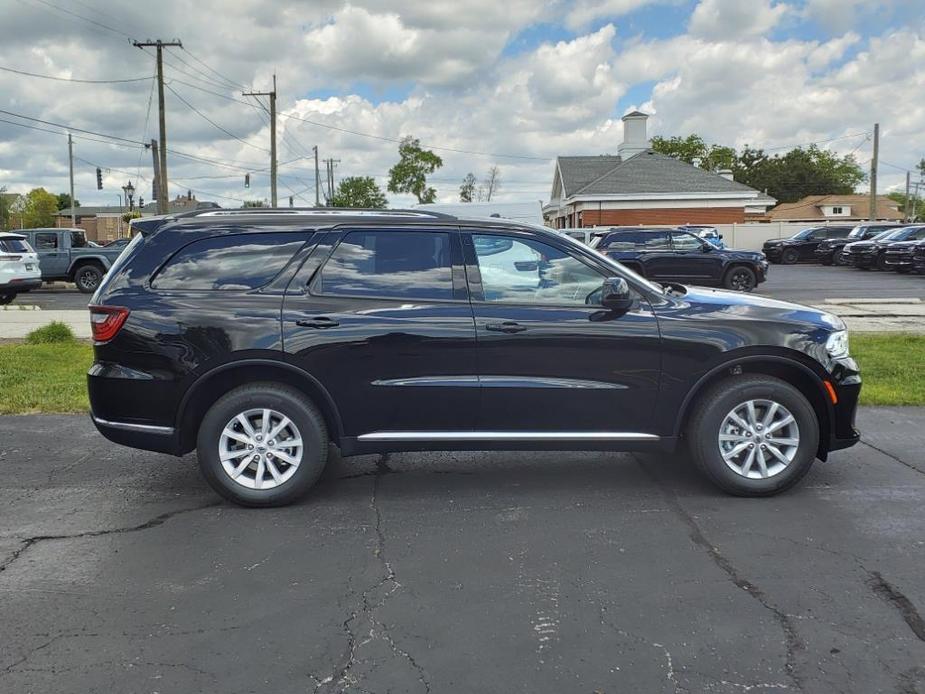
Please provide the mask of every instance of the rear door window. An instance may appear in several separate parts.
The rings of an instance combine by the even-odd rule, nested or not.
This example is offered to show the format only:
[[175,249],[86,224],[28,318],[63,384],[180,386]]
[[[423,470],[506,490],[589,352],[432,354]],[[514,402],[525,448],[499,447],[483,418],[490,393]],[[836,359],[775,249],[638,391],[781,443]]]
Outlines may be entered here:
[[30,253],[33,251],[24,240],[11,238],[7,238],[3,239],[0,239],[0,252],[9,253]]
[[703,240],[691,234],[684,232],[672,232],[671,235],[673,249],[683,251],[694,251],[701,250],[703,246]]
[[264,286],[277,276],[307,239],[304,233],[246,233],[225,235],[203,239],[189,244],[173,255],[157,274],[151,284],[153,288],[164,289],[245,291]]
[[58,247],[58,234],[55,232],[42,232],[34,234],[35,244],[35,248],[38,250],[56,250]]
[[612,251],[633,251],[662,250],[670,248],[668,232],[662,231],[641,231],[639,232],[623,232],[607,237],[607,243],[603,250]]
[[319,273],[311,288],[312,293],[339,296],[434,300],[450,300],[454,298],[452,274],[451,236],[448,232],[415,231],[364,230],[347,232]]

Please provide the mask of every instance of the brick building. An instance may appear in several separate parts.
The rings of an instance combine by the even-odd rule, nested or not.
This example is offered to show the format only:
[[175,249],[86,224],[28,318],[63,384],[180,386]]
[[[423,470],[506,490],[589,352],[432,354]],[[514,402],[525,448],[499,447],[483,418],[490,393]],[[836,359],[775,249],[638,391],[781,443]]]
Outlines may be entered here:
[[739,223],[762,217],[776,201],[757,190],[733,180],[731,172],[713,173],[650,150],[646,132],[648,115],[637,111],[624,116],[624,142],[619,145],[617,155],[557,157],[550,202],[543,207],[544,221],[553,228],[575,228],[596,226],[703,223]]
[[[122,219],[128,209],[117,206],[79,206],[74,209],[77,227],[84,229],[89,240],[102,243],[126,236],[130,233],[129,224]],[[190,191],[186,196],[179,196],[168,202],[169,213],[177,213],[191,210],[220,208],[215,202],[198,201]],[[60,228],[71,228],[71,209],[67,208],[57,212],[56,226]],[[143,216],[156,215],[156,203],[151,202],[140,208],[134,208]]]

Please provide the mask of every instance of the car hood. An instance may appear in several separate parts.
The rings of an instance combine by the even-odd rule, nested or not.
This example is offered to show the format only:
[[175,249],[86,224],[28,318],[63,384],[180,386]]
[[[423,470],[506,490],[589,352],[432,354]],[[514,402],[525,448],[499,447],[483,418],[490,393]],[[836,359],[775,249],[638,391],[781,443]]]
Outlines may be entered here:
[[908,240],[906,241],[901,241],[890,243],[883,244],[884,246],[888,246],[892,250],[903,250],[912,248],[924,242],[921,240]]
[[688,286],[686,294],[682,297],[677,297],[677,301],[688,303],[692,314],[707,314],[717,318],[719,314],[737,320],[770,321],[803,325],[828,331],[845,329],[844,321],[836,315],[812,307],[770,298],[754,294],[694,286]]

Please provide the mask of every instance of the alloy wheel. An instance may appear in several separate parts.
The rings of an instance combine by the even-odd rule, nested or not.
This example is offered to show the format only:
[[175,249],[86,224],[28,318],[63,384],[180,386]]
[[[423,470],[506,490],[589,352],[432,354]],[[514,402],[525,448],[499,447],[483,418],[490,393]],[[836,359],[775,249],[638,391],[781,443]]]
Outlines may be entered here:
[[785,470],[793,461],[800,444],[799,428],[793,414],[781,404],[771,400],[757,399],[744,402],[736,406],[727,414],[720,427],[718,438],[719,451],[727,467],[740,476],[752,479],[764,479],[776,476]]
[[247,410],[238,414],[227,423],[221,433],[219,444],[219,457],[223,470],[235,482],[249,489],[262,490],[271,489],[282,485],[294,475],[303,458],[303,442],[297,426],[289,417],[272,409],[262,408]]
[[83,270],[78,275],[77,282],[84,290],[94,290],[97,285],[97,274],[91,270]]
[[753,278],[751,273],[745,269],[741,269],[737,270],[734,270],[729,281],[732,289],[739,291],[750,291],[753,287]]

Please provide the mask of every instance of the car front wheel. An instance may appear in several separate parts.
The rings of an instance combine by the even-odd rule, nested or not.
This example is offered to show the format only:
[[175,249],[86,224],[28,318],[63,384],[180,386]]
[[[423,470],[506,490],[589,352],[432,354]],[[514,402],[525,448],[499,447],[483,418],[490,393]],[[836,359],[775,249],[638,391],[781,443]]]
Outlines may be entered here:
[[724,286],[728,289],[738,291],[749,292],[753,290],[757,284],[757,279],[754,271],[747,267],[743,266],[738,266],[730,269],[726,274],[724,280]]
[[98,267],[94,265],[85,265],[77,269],[74,276],[74,281],[79,291],[86,294],[93,293],[98,288],[103,276],[103,271]]
[[197,452],[201,471],[213,489],[226,498],[241,505],[256,507],[281,506],[299,499],[317,482],[327,462],[328,436],[323,417],[312,402],[298,390],[276,383],[257,383],[236,388],[218,400],[207,412],[200,427],[197,442]]
[[799,253],[794,249],[788,249],[783,252],[781,258],[781,262],[788,265],[797,263],[799,259]]
[[761,375],[749,375],[725,380],[713,386],[699,398],[697,408],[691,419],[686,433],[692,458],[703,474],[722,490],[738,496],[770,496],[792,487],[807,473],[815,460],[819,438],[819,426],[813,407],[798,390],[780,379]]

